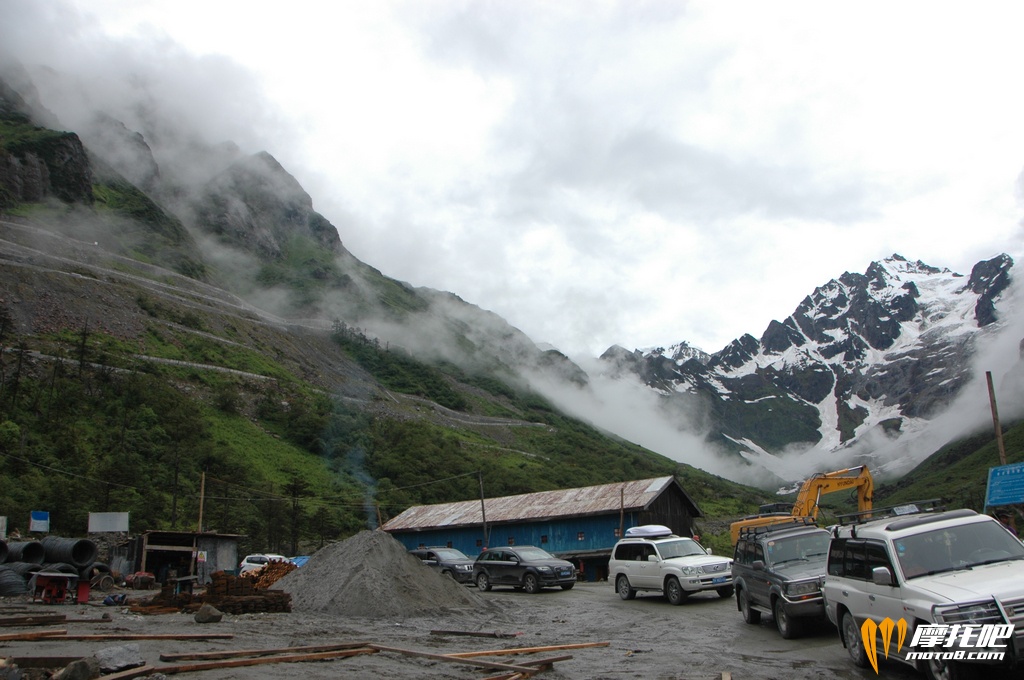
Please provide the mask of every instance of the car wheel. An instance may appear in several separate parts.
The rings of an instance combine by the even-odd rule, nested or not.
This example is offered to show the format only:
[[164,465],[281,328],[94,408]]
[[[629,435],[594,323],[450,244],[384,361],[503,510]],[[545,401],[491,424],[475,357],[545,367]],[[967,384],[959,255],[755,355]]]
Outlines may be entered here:
[[477,575],[476,582],[478,589],[482,591],[490,591],[492,587],[490,580],[488,576],[485,572],[482,572]]
[[444,570],[440,573],[444,576],[454,579],[455,577],[454,573],[449,570]]
[[734,591],[734,587],[730,585],[731,586],[727,586],[719,588],[716,591],[720,598],[726,599],[732,597]]
[[777,598],[774,603],[773,610],[773,615],[776,627],[781,636],[785,639],[792,639],[798,636],[798,631],[799,627],[798,622],[792,619],[786,612],[781,598]]
[[751,607],[746,591],[740,589],[737,593],[738,606],[745,622],[752,625],[759,624],[761,619],[761,612]]
[[575,583],[569,583],[561,585],[562,590],[570,590],[574,587]]
[[677,578],[673,576],[669,576],[666,580],[664,588],[664,594],[671,605],[679,605],[683,603],[687,597],[687,592],[681,586]]
[[933,659],[926,662],[925,667],[926,676],[931,680],[973,680],[978,677],[976,669],[968,665],[951,660],[945,659]]
[[621,599],[626,600],[631,600],[635,598],[637,591],[631,587],[627,577],[624,575],[619,575],[616,581],[616,589]]
[[541,589],[539,581],[536,575],[532,573],[524,574],[523,585],[524,590],[529,594],[537,594]]
[[855,620],[854,616],[848,611],[844,613],[842,620],[842,628],[844,640],[849,654],[854,664],[859,667],[866,668],[870,666],[870,662],[865,649],[863,641],[861,637],[861,631]]

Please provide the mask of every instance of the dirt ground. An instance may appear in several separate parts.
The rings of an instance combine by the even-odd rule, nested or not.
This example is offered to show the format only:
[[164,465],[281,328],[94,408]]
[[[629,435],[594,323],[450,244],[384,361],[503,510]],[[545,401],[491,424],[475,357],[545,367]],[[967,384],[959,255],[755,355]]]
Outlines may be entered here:
[[[58,626],[71,634],[124,633],[228,633],[231,639],[189,641],[145,640],[136,642],[53,640],[0,642],[0,655],[11,657],[84,657],[107,647],[136,643],[144,662],[160,666],[159,654],[283,647],[357,641],[435,654],[539,646],[607,642],[607,646],[545,652],[531,658],[572,655],[536,677],[556,680],[721,678],[724,671],[737,679],[816,680],[820,678],[886,678],[902,680],[923,677],[900,665],[883,665],[880,675],[853,667],[833,628],[827,625],[799,640],[782,640],[767,615],[758,627],[744,624],[732,598],[724,600],[713,594],[694,596],[681,606],[672,606],[660,595],[639,595],[635,601],[622,601],[609,584],[586,582],[569,591],[545,590],[535,596],[503,587],[481,594],[474,587],[463,586],[487,602],[479,614],[463,610],[424,617],[346,617],[296,612],[289,613],[226,615],[219,623],[197,624],[191,614],[138,615],[124,608],[89,605],[28,605],[29,613],[64,613],[69,619],[111,616],[110,623],[72,623]],[[386,652],[327,661],[209,670],[183,674],[205,680],[356,677],[360,678],[477,679],[500,674],[465,665]],[[0,617],[25,614],[25,602],[9,599],[0,609]],[[438,630],[508,634],[514,637],[485,637],[433,633]],[[509,663],[529,656],[479,657]],[[40,628],[4,628],[0,633],[21,632]]]

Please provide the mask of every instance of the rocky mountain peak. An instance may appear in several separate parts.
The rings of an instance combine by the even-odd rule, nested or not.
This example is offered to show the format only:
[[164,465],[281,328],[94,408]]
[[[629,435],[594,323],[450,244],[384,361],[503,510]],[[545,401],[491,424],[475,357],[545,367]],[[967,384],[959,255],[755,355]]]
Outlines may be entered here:
[[951,399],[968,379],[967,368],[977,334],[998,321],[998,301],[1010,282],[1013,260],[1004,254],[975,265],[967,282],[961,274],[896,255],[870,263],[864,273],[846,273],[820,286],[802,300],[788,318],[771,321],[759,339],[747,333],[703,361],[677,361],[674,349],[655,348],[631,355],[611,348],[601,359],[615,361],[618,371],[628,367],[670,401],[693,402],[674,410],[701,408],[715,422],[708,437],[738,451],[752,445],[769,452],[778,452],[798,444],[832,451],[877,428],[892,436],[910,421],[927,419]]

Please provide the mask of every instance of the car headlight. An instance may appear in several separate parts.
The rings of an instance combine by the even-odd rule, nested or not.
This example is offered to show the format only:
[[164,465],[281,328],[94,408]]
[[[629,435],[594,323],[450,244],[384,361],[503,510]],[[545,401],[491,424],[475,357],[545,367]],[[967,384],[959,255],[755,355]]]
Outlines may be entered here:
[[933,607],[933,612],[937,622],[949,624],[957,623],[970,624],[1003,623],[1003,618],[995,601],[973,603],[961,605],[945,605]]
[[681,569],[681,573],[686,576],[696,576],[704,573],[703,567],[697,566],[683,566]]
[[544,573],[550,573],[552,572],[552,568],[548,566],[540,566],[539,568],[538,566],[538,571]]
[[819,585],[816,579],[815,581],[809,581],[790,584],[786,586],[786,591],[789,596],[797,597],[815,594],[818,594],[819,590]]
[[472,565],[456,565],[456,569],[462,571],[471,571],[472,569]]

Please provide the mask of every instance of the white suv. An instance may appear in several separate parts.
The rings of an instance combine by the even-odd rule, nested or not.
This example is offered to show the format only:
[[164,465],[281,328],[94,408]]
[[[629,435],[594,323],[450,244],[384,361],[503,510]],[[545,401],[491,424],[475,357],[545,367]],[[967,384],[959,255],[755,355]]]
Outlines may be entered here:
[[[993,518],[968,510],[919,512],[915,504],[892,509],[892,515],[857,523],[843,524],[833,527],[823,591],[826,614],[839,630],[840,638],[857,666],[878,668],[879,658],[897,659],[927,673],[929,677],[950,680],[975,677],[985,665],[998,663],[1009,668],[1024,664],[1024,544]],[[979,648],[983,635],[996,644]]]
[[722,598],[730,598],[733,593],[732,560],[712,555],[693,539],[675,535],[667,527],[659,525],[647,525],[627,530],[626,536],[615,544],[609,564],[609,576],[620,597],[625,600],[634,599],[638,591],[661,591],[671,604],[679,605],[692,593],[713,590]]

